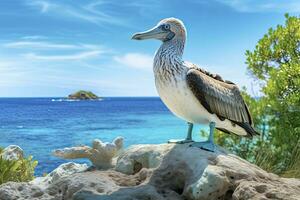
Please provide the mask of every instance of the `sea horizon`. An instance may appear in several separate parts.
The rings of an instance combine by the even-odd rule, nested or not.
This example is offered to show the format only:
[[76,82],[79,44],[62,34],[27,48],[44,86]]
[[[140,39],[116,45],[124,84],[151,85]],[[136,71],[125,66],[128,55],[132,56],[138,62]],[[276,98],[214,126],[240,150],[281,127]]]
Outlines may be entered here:
[[[154,144],[165,143],[170,139],[182,139],[186,136],[187,127],[186,122],[173,115],[162,102],[159,97],[105,97],[100,101],[54,101],[65,97],[32,97],[18,98],[14,97],[6,98],[1,97],[0,100],[0,133],[0,146],[5,147],[9,145],[19,145],[24,151],[26,156],[32,155],[39,163],[36,169],[35,174],[39,176],[50,172],[64,162],[75,160],[66,160],[54,157],[51,152],[56,149],[81,145],[91,145],[93,139],[99,139],[105,142],[110,142],[118,136],[124,137],[124,148],[136,144]],[[203,140],[199,133],[201,128],[209,128],[201,125],[196,125],[194,129],[194,138],[198,140]],[[75,162],[85,163],[90,161],[84,159],[80,159]]]
[[[66,96],[7,96],[3,97],[0,97],[0,99],[3,98],[69,98]],[[161,98],[158,96],[98,96],[101,98]]]

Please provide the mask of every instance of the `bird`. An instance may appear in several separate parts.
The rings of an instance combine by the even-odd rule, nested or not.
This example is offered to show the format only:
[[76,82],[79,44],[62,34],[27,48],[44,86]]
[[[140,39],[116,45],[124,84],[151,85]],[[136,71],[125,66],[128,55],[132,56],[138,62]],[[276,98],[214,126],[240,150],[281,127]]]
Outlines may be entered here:
[[[183,54],[187,36],[187,32],[183,22],[176,18],[171,17],[159,21],[158,24],[151,29],[144,32],[135,33],[131,38],[135,40],[156,39],[162,42],[154,57],[153,68],[156,89],[162,101],[173,114],[187,122],[188,126],[187,137],[183,140],[171,140],[168,142],[180,144],[191,143],[190,146],[200,148],[208,151],[215,152],[216,146],[214,143],[214,134],[215,128],[226,133],[247,137],[252,137],[260,134],[254,129],[252,118],[248,108],[237,85],[230,81],[224,80],[219,74],[213,74],[194,64],[183,60]],[[200,124],[209,125],[210,129],[207,141],[201,142],[195,142],[192,138],[193,124]]]

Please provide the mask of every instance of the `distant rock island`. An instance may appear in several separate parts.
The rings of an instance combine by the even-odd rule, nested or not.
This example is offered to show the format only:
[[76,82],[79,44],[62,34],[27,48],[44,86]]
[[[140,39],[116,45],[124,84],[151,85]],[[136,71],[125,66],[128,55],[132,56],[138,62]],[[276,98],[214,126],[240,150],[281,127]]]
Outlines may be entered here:
[[99,97],[90,91],[80,90],[72,94],[68,95],[68,99],[77,100],[92,100],[101,99],[101,97]]

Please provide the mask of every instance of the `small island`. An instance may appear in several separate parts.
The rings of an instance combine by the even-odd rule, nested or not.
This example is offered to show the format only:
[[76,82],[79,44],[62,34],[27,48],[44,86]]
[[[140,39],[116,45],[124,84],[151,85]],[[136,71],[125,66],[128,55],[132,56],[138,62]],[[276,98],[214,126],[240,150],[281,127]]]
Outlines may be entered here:
[[72,94],[68,95],[68,99],[77,100],[97,100],[102,98],[100,97],[99,97],[90,91],[80,90]]

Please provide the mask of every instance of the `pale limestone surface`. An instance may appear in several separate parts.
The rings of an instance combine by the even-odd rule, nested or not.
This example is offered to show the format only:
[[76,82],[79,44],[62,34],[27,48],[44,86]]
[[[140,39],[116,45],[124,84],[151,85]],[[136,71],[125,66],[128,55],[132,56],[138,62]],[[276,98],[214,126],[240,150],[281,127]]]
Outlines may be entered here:
[[15,160],[22,159],[24,156],[23,151],[19,146],[15,145],[9,145],[9,146],[5,148],[1,154],[2,158],[6,160]]
[[92,147],[87,146],[69,147],[71,148],[58,149],[53,151],[53,155],[62,158],[67,159],[88,158],[96,168],[101,169],[107,169],[112,167],[113,165],[112,160],[122,148],[123,146],[123,139],[122,137],[118,137],[114,139],[112,143],[104,142],[98,139],[95,139],[92,144]]
[[46,188],[53,183],[63,178],[71,175],[75,173],[78,173],[86,171],[88,168],[89,167],[85,164],[80,164],[72,162],[68,162],[68,163],[61,164],[60,166],[44,177],[38,177],[34,179],[34,180],[29,183],[31,183],[40,187],[44,189]]
[[[115,168],[104,170],[89,169],[68,174],[55,179],[44,185],[39,182],[33,181],[29,183],[7,183],[0,186],[0,200],[25,199],[38,199],[45,200],[54,199],[95,200],[208,200],[268,200],[272,199],[293,200],[300,200],[300,180],[281,178],[276,175],[268,173],[261,169],[236,156],[227,153],[218,146],[216,154],[193,147],[189,147],[189,144],[178,145],[172,144],[160,144],[158,145],[135,145],[124,151],[118,158]],[[69,168],[64,168],[60,168],[68,171]]]
[[89,167],[85,164],[80,164],[69,162],[70,163],[65,163],[61,165],[46,176],[44,177],[38,177],[32,181],[28,183],[21,183],[9,182],[0,186],[0,200],[22,200],[28,199],[32,200],[39,199],[58,199],[58,195],[54,195],[57,191],[51,189],[56,182],[64,178],[69,177],[73,174],[83,172]]

